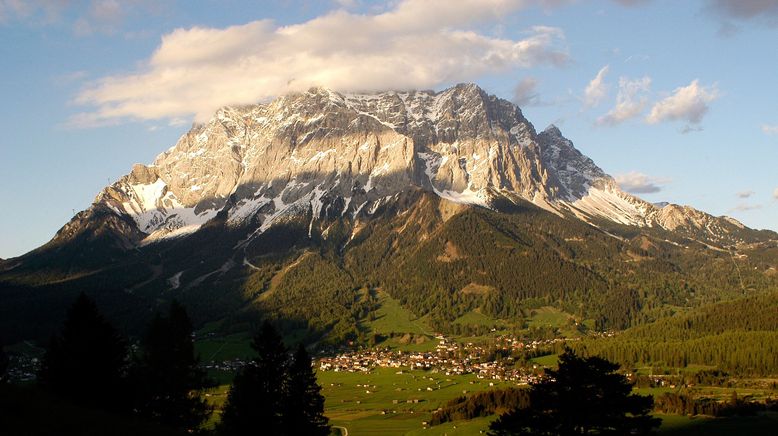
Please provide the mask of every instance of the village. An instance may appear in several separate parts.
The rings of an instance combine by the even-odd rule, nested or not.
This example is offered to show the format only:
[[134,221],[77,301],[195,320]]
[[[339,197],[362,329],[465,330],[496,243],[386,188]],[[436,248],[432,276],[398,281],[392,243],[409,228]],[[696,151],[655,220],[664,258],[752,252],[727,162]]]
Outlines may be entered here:
[[318,361],[320,371],[351,372],[369,372],[376,368],[391,368],[432,371],[447,375],[475,374],[479,379],[514,382],[519,385],[526,385],[538,380],[541,371],[536,364],[518,365],[513,355],[520,353],[551,349],[557,344],[562,343],[565,339],[527,340],[504,336],[498,337],[493,345],[487,346],[470,342],[459,343],[441,335],[436,335],[438,343],[434,351],[416,352],[377,347],[341,353],[333,357],[321,357]]

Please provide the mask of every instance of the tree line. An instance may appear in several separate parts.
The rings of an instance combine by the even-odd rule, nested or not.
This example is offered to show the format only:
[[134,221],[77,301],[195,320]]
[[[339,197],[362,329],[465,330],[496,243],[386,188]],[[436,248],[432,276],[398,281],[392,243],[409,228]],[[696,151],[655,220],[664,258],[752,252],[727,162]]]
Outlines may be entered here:
[[456,420],[467,420],[479,417],[487,416],[513,409],[529,407],[529,390],[521,388],[507,388],[490,390],[476,393],[467,397],[461,396],[448,401],[444,406],[433,413],[430,424],[435,425]]
[[684,367],[691,364],[714,365],[719,369],[737,375],[778,375],[778,318],[775,314],[775,308],[778,303],[778,292],[771,292],[766,294],[751,296],[706,306],[651,323],[631,328],[614,337],[586,339],[571,346],[585,354],[602,356],[627,366],[642,364],[661,364],[672,367]]
[[697,398],[688,393],[680,392],[667,392],[656,398],[654,407],[656,411],[663,413],[685,415],[703,415],[719,417],[737,415],[752,415],[758,412],[767,410],[778,411],[778,400],[774,400],[769,398],[762,402],[758,402],[740,398],[734,390],[730,401],[719,401],[709,398]]
[[778,373],[778,332],[750,332],[734,331],[721,334],[688,340],[675,340],[666,342],[647,340],[633,340],[619,337],[611,338],[586,340],[571,345],[585,355],[599,355],[630,367],[638,365],[657,365],[680,368],[690,365],[712,365],[735,375],[770,376]]
[[221,421],[214,431],[204,430],[203,425],[214,412],[214,408],[205,401],[204,393],[215,385],[200,367],[194,348],[192,324],[184,307],[175,301],[171,302],[167,315],[157,314],[150,323],[138,346],[134,345],[100,314],[94,301],[82,293],[69,309],[62,330],[52,338],[43,358],[38,380],[40,388],[71,404],[155,423],[172,431],[230,436],[245,435],[267,430],[276,435],[327,435],[331,431],[324,413],[324,400],[316,380],[311,357],[301,344],[292,355],[270,323],[265,322],[253,339],[252,346],[257,355],[240,370],[229,390],[227,401],[221,411]]

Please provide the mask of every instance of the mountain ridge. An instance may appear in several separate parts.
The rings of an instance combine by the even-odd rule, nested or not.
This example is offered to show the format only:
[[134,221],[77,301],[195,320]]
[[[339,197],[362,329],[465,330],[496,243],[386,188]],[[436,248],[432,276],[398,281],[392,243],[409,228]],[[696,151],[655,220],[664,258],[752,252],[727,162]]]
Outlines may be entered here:
[[[196,125],[150,165],[135,164],[131,172],[100,192],[87,213],[98,210],[117,215],[106,226],[116,230],[120,245],[129,248],[164,238],[189,235],[223,211],[231,224],[259,223],[259,232],[267,230],[276,219],[295,214],[312,213],[310,225],[334,208],[343,216],[368,213],[412,185],[451,201],[490,208],[497,196],[513,202],[521,199],[562,216],[573,216],[596,226],[602,220],[639,227],[658,227],[716,246],[753,242],[755,237],[740,223],[728,217],[715,217],[687,206],[667,205],[660,208],[621,190],[615,181],[580,151],[553,125],[538,134],[516,105],[488,94],[475,84],[461,84],[440,92],[424,91],[342,94],[322,88],[282,96],[266,104],[221,108],[209,122]],[[71,238],[85,219],[78,215],[59,231],[53,242]]]

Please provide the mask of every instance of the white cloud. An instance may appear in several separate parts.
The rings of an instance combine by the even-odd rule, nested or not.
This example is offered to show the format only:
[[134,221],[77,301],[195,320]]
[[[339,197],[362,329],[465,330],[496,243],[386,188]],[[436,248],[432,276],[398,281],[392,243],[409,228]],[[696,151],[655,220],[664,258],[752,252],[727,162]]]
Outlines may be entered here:
[[93,128],[112,126],[120,124],[119,119],[113,118],[105,118],[93,113],[78,113],[70,117],[69,117],[67,121],[58,126],[68,129]]
[[759,204],[740,203],[734,207],[729,210],[728,212],[745,212],[753,210],[757,210],[762,209],[763,206]]
[[526,77],[518,82],[514,89],[514,93],[513,102],[521,107],[540,105],[540,100],[539,94],[537,91],[537,86],[539,82],[535,77]]
[[637,194],[642,194],[655,193],[661,191],[663,185],[671,182],[670,178],[654,177],[638,172],[633,171],[625,174],[616,175],[615,179],[618,185],[625,191]]
[[359,5],[361,1],[357,0],[334,0],[334,3],[338,6],[344,8],[353,8]]
[[761,127],[762,132],[767,135],[778,135],[778,125],[774,125],[764,124]]
[[778,24],[778,1],[772,0],[707,0],[707,9],[713,13],[725,19],[735,19],[740,20],[761,19],[765,20],[769,25],[774,25]]
[[624,6],[634,6],[646,4],[651,0],[612,0]]
[[596,76],[591,80],[585,89],[584,94],[584,107],[589,108],[597,106],[607,95],[608,86],[604,82],[605,76],[609,70],[609,66],[607,65],[600,69]]
[[60,85],[69,84],[74,82],[78,82],[88,77],[89,73],[83,70],[79,70],[77,71],[73,71],[68,73],[60,74],[53,76],[52,80],[55,84]]
[[648,55],[644,54],[634,54],[636,55],[631,55],[627,57],[624,61],[624,63],[639,62],[646,62],[650,60],[652,58]]
[[775,188],[774,192],[773,190],[773,198],[776,200],[778,200],[778,188]]
[[497,19],[514,10],[530,4],[530,0],[467,0],[455,3],[444,0],[404,0],[389,11],[373,15],[362,15],[339,10],[300,24],[279,27],[268,19],[225,28],[196,27],[176,30],[162,37],[161,44],[139,70],[133,73],[106,77],[92,83],[76,97],[76,103],[94,107],[87,114],[93,119],[149,119],[194,116],[200,120],[207,119],[218,107],[228,104],[249,104],[291,91],[303,90],[313,86],[324,86],[337,90],[427,89],[457,82],[473,80],[484,74],[542,65],[562,65],[568,61],[563,32],[557,28],[538,26],[529,28],[522,39],[514,40],[485,35],[469,29],[474,24]]
[[113,34],[119,31],[128,17],[133,16],[145,16],[149,14],[157,15],[173,3],[169,0],[0,0],[0,24],[7,23],[13,21],[29,24],[34,26],[63,24],[71,28],[76,35],[85,36],[97,33],[106,34]]
[[680,129],[679,128],[679,132],[683,134],[686,134],[694,132],[699,132],[704,130],[701,126],[697,125],[696,125],[687,124]]
[[617,125],[631,118],[638,116],[644,109],[647,103],[647,99],[645,95],[650,90],[651,78],[646,76],[640,79],[633,80],[623,77],[619,78],[619,89],[616,101],[616,106],[607,113],[597,119],[597,124],[602,125]]
[[168,120],[168,125],[172,127],[174,127],[184,125],[188,123],[187,119],[183,118],[173,118]]
[[74,32],[78,35],[85,36],[97,32],[107,34],[111,34],[116,32],[126,13],[119,1],[115,0],[92,0],[87,12],[75,22],[73,26]]
[[[703,0],[704,5],[702,9],[724,20],[761,20],[772,26],[778,25],[778,1],[774,0]],[[612,0],[625,6],[630,6],[649,3],[652,0]]]
[[740,198],[744,199],[749,198],[755,194],[755,191],[751,190],[747,190],[745,191],[741,191],[736,194],[737,197]]
[[58,20],[67,5],[68,0],[0,0],[0,24],[8,22],[13,20],[18,21],[30,21],[36,24],[48,24]]
[[698,125],[709,110],[708,104],[717,99],[720,94],[715,86],[705,87],[700,85],[698,80],[694,79],[689,85],[675,89],[673,94],[656,103],[652,108],[645,120],[650,124],[654,124],[666,121],[685,121],[691,125]]

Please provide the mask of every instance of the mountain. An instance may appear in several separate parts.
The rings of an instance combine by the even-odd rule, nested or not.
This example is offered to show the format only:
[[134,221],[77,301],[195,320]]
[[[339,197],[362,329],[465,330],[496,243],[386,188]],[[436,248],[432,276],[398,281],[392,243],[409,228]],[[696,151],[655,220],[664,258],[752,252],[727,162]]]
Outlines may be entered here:
[[135,165],[131,173],[102,190],[91,208],[75,217],[51,242],[60,244],[88,231],[96,221],[104,222],[124,247],[151,243],[159,239],[190,234],[221,212],[231,225],[258,224],[251,239],[285,216],[312,213],[311,228],[324,216],[365,214],[413,187],[429,191],[449,201],[495,208],[498,199],[523,200],[562,216],[573,216],[596,225],[598,218],[628,225],[665,228],[709,243],[732,244],[758,239],[732,218],[714,217],[691,208],[674,205],[659,207],[621,191],[615,181],[575,148],[554,125],[538,134],[516,105],[489,95],[476,86],[468,83],[440,92],[389,92],[377,94],[339,94],[322,88],[286,96],[264,105],[220,109],[208,123],[194,126],[174,147],[157,157],[152,166]]
[[[713,216],[686,206],[652,204],[626,193],[553,125],[538,134],[516,105],[464,83],[441,92],[425,91],[343,94],[320,88],[280,97],[266,104],[221,108],[208,123],[196,125],[150,165],[134,165],[131,172],[101,191],[90,208],[77,214],[50,242],[26,255],[0,263],[0,300],[19,304],[45,300],[49,316],[75,288],[100,289],[106,299],[135,309],[115,309],[132,325],[137,307],[149,308],[174,294],[200,306],[201,321],[234,317],[237,310],[273,313],[302,328],[312,330],[311,312],[322,323],[315,328],[326,333],[336,328],[328,319],[359,318],[359,311],[370,311],[374,300],[354,296],[357,289],[385,286],[406,305],[422,305],[431,290],[401,280],[424,280],[425,274],[451,274],[458,279],[440,278],[440,283],[456,291],[472,282],[496,290],[503,300],[509,287],[524,289],[514,297],[552,297],[551,285],[570,288],[580,301],[588,290],[608,291],[615,276],[624,280],[633,273],[606,271],[601,253],[625,253],[630,263],[676,255],[684,260],[665,266],[675,278],[686,275],[684,262],[705,264],[731,258],[730,249],[761,250],[778,240],[776,233],[749,229],[732,218]],[[316,310],[292,311],[289,288],[307,289],[303,282],[320,274],[328,280]],[[492,271],[492,277],[481,277],[488,264],[507,259],[529,268],[518,252],[549,264],[549,271]],[[455,227],[511,249],[507,253],[451,233]],[[480,305],[467,291],[452,313]],[[427,269],[428,257],[409,264],[420,252],[429,254],[437,263]],[[553,270],[560,276],[543,285],[537,280]],[[425,244],[432,244],[442,253],[427,253]],[[756,275],[753,286],[762,287],[764,276]],[[332,313],[332,299],[345,301]],[[757,268],[771,267],[769,255]],[[295,274],[308,267],[309,277]],[[695,254],[677,254],[692,247]],[[498,298],[487,292],[479,299]],[[472,261],[482,257],[480,270]],[[452,315],[438,313],[441,321]]]

